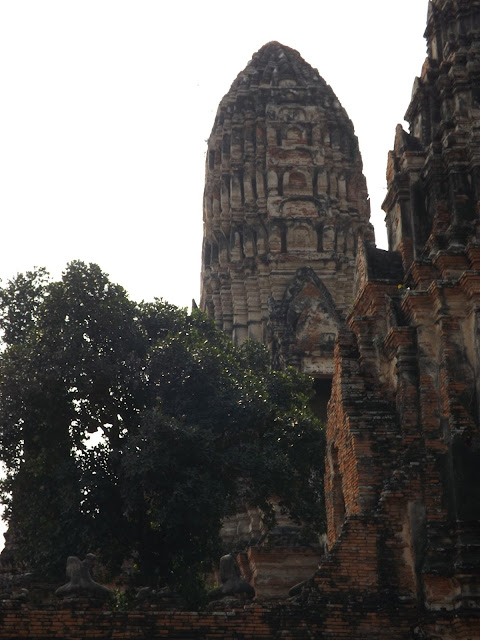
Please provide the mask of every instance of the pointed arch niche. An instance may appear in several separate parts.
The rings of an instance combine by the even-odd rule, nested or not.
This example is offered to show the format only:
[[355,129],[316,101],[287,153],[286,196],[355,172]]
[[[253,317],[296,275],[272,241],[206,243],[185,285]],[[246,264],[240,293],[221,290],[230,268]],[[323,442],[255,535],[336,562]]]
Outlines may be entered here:
[[312,403],[312,407],[317,415],[324,421],[326,420],[327,406],[330,397],[333,372],[333,350],[337,334],[342,321],[331,295],[324,283],[310,267],[301,267],[296,273],[286,291],[278,311],[276,323],[278,330],[276,343],[278,351],[276,360],[284,364],[291,365],[314,377],[315,398]]

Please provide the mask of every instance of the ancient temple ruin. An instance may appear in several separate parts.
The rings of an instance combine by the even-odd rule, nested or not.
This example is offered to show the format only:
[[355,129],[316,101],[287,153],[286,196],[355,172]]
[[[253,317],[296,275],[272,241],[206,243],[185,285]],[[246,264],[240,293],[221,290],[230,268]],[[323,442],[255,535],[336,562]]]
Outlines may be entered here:
[[[291,364],[318,377],[335,373],[328,415],[327,494],[329,554],[298,600],[309,612],[316,609],[319,637],[392,637],[480,638],[480,345],[478,336],[480,292],[480,2],[476,0],[430,0],[426,33],[428,54],[405,117],[411,130],[398,126],[387,169],[388,192],[384,203],[390,251],[376,250],[368,217],[368,203],[358,150],[351,126],[330,89],[296,53],[272,42],[258,52],[221,104],[208,148],[202,305],[237,342],[250,336],[268,343],[275,365]],[[329,348],[328,333],[336,338],[335,354]],[[260,134],[255,128],[259,114]]]
[[221,102],[208,148],[201,305],[238,344],[250,337],[268,344],[276,366],[291,364],[324,380],[332,379],[327,428],[326,490],[329,551],[319,567],[292,598],[275,604],[259,601],[236,610],[217,612],[162,611],[150,605],[130,611],[106,611],[83,604],[71,608],[28,604],[19,599],[2,600],[0,638],[188,637],[257,640],[264,638],[346,640],[480,640],[480,0],[429,0],[426,35],[429,54],[415,83],[406,116],[410,131],[397,127],[387,169],[388,190],[384,204],[390,250],[376,249],[369,219],[369,206],[358,147],[351,123],[329,87],[297,53],[275,42],[258,51]]

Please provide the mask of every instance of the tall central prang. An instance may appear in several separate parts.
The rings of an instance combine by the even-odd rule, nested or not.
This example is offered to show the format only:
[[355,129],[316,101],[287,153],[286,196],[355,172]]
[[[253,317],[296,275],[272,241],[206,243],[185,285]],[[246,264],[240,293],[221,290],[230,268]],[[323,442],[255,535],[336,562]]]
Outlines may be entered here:
[[[325,420],[334,367],[333,353],[336,337],[353,302],[357,248],[365,242],[374,244],[374,233],[369,221],[370,209],[360,153],[352,123],[331,88],[297,51],[272,41],[260,49],[236,79],[219,106],[208,144],[204,206],[201,307],[237,345],[250,338],[268,345],[275,368],[290,365],[316,378],[315,410]],[[286,530],[296,546],[298,527],[278,510],[275,530],[265,531],[261,515],[247,506],[225,522],[221,537],[228,548],[245,548],[268,535],[269,544],[282,532],[274,549],[267,553],[263,547],[249,547],[249,565],[257,594],[272,596],[284,592],[286,588],[311,576],[320,561],[321,549],[295,549],[284,541]]]
[[260,49],[236,79],[220,104],[208,145],[204,202],[204,233],[201,306],[238,345],[250,338],[268,344],[275,366],[291,365],[315,376],[329,378],[333,373],[333,345],[345,311],[352,305],[355,261],[359,239],[374,242],[367,191],[357,139],[351,122],[332,90],[314,69],[295,51],[276,42],[270,42]]

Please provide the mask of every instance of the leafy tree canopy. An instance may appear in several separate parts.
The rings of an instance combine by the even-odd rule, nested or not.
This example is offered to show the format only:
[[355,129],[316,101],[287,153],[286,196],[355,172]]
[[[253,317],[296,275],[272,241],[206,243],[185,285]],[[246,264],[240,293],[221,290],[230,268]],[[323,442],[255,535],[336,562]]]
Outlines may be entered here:
[[311,383],[294,370],[272,372],[265,348],[252,342],[237,348],[198,310],[190,314],[163,301],[136,304],[95,265],[72,261],[59,281],[51,281],[43,268],[20,275],[0,289],[0,328],[3,334],[3,349],[0,355],[0,458],[8,472],[1,488],[18,556],[29,565],[54,574],[63,573],[66,556],[97,550],[116,571],[124,560],[134,558],[142,583],[184,586],[219,554],[219,531],[222,519],[246,502],[271,513],[270,497],[277,497],[292,516],[318,532],[323,531],[323,432],[308,408]]

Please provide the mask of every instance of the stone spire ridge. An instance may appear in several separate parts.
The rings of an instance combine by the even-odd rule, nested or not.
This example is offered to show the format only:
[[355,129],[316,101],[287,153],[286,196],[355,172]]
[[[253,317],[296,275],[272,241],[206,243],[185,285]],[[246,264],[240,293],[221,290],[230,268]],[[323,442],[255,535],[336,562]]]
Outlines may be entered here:
[[442,251],[455,247],[459,252],[473,243],[480,243],[480,143],[478,131],[478,112],[480,105],[480,0],[430,0],[426,33],[428,55],[419,78],[415,79],[411,101],[405,116],[411,128],[407,135],[401,127],[397,128],[394,150],[390,153],[387,171],[388,191],[384,204],[390,249],[401,251],[404,267],[408,270],[414,262],[428,257],[432,259]]
[[266,44],[255,53],[245,69],[239,74],[232,85],[231,90],[253,86],[285,87],[289,84],[305,87],[314,84],[326,84],[317,71],[303,59],[299,52],[276,41],[272,41]]

